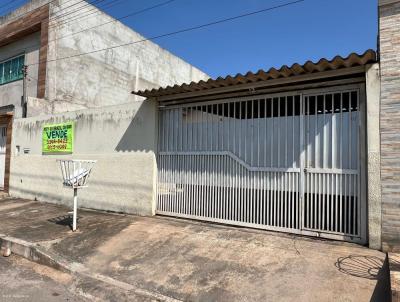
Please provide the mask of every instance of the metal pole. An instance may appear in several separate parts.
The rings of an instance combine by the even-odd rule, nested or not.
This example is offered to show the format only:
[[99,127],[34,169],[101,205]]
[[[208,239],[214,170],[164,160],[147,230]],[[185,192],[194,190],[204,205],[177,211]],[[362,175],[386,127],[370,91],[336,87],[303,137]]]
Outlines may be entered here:
[[75,188],[74,189],[74,195],[73,212],[73,229],[72,227],[73,232],[75,232],[77,228],[77,190],[79,189]]
[[22,104],[22,117],[25,118],[27,117],[27,97],[26,93],[27,87],[27,73],[28,67],[29,66],[25,65],[22,67],[23,77],[23,87]]

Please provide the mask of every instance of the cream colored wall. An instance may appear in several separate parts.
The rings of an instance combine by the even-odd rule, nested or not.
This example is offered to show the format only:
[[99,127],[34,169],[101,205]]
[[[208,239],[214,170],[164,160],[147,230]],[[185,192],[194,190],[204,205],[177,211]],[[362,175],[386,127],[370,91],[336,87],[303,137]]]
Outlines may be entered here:
[[[78,111],[50,116],[33,117],[25,119],[15,119],[13,126],[12,153],[11,161],[10,192],[12,196],[68,205],[72,204],[72,190],[62,186],[61,171],[56,162],[58,158],[92,159],[97,161],[89,181],[89,187],[78,191],[79,206],[89,208],[145,215],[152,215],[155,211],[155,187],[156,167],[155,154],[157,137],[156,106],[154,102],[146,101],[96,109]],[[65,121],[75,121],[75,131],[74,154],[61,156],[47,155],[42,155],[41,144],[43,124],[58,123]],[[25,154],[24,150],[30,153]]]

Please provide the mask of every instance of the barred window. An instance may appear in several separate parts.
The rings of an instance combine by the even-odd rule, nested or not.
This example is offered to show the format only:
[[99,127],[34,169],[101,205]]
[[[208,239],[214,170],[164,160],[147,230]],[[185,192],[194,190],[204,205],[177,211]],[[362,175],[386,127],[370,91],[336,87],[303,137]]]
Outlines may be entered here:
[[19,80],[23,78],[23,69],[25,57],[24,55],[20,55],[22,56],[15,57],[6,61],[0,62],[0,85],[8,83],[14,81]]

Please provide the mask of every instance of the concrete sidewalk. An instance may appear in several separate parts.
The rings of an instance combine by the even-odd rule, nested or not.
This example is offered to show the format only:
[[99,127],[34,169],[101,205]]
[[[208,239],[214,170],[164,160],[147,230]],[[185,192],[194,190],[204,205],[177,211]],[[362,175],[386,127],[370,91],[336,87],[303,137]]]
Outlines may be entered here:
[[66,214],[69,210],[62,206],[22,200],[9,199],[0,201],[0,218],[3,243],[15,240],[31,249],[28,253],[15,244],[15,250],[34,260],[45,262],[49,265],[79,275],[81,281],[75,285],[77,290],[91,296],[110,301],[132,300],[139,301],[172,301],[176,300],[187,301],[384,301],[388,298],[390,282],[384,254],[357,245],[254,230],[236,228],[161,217],[142,217],[104,213],[84,210],[79,211],[79,232],[71,233]]

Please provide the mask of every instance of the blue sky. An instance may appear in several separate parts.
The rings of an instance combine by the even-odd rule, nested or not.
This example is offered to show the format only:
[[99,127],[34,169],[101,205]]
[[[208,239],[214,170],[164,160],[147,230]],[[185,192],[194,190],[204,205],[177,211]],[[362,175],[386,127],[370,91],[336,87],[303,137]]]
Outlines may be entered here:
[[[377,29],[377,0],[307,0],[302,3],[202,29],[156,40],[158,44],[214,77],[278,67],[284,64],[303,63],[308,60],[315,61],[323,57],[331,58],[337,55],[346,56],[352,52],[363,52],[370,48],[376,49]],[[167,5],[124,20],[124,23],[143,35],[149,37],[265,8],[288,2],[291,0],[177,0]],[[117,18],[129,13],[166,1],[164,0],[126,0],[105,11]],[[10,0],[0,0],[1,6]]]

